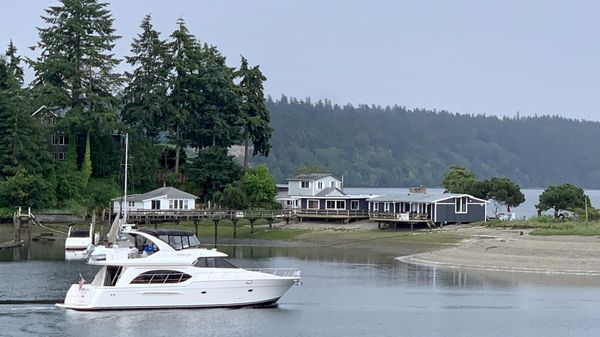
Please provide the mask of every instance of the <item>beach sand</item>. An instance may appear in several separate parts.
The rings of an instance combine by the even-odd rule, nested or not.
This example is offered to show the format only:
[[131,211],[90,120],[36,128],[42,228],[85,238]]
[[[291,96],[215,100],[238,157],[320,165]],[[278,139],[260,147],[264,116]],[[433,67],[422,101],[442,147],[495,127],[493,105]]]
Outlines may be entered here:
[[439,231],[452,232],[466,237],[456,247],[397,257],[398,260],[409,263],[445,267],[498,271],[580,275],[600,275],[600,237],[568,236],[531,236],[527,230],[494,229],[485,227],[453,226],[447,226]]

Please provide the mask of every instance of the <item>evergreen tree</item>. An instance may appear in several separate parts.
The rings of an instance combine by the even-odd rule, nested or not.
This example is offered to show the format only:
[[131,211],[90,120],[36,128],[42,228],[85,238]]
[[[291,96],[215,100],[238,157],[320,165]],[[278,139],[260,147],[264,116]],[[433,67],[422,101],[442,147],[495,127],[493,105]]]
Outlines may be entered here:
[[123,121],[128,125],[138,130],[143,134],[155,140],[164,127],[162,124],[167,101],[168,79],[170,64],[167,43],[159,38],[159,32],[153,29],[151,22],[151,16],[147,15],[142,21],[141,25],[142,31],[133,41],[131,45],[131,52],[134,56],[126,57],[127,62],[134,68],[133,73],[126,73],[128,83],[124,95],[124,108],[122,114]]
[[173,62],[173,67],[170,82],[170,89],[169,104],[173,107],[166,119],[168,126],[169,135],[175,146],[175,174],[179,174],[179,160],[181,148],[185,147],[187,143],[183,135],[185,127],[188,122],[192,107],[191,103],[203,100],[202,93],[192,90],[193,78],[197,76],[199,64],[201,48],[196,39],[188,30],[183,19],[177,21],[178,29],[171,34],[172,41],[169,44],[169,48]]
[[24,72],[21,66],[22,59],[17,53],[17,49],[11,40],[8,46],[8,48],[5,54],[7,58],[8,64],[9,69],[12,71],[13,75],[18,82],[22,85],[24,78]]
[[47,27],[38,28],[40,39],[37,46],[41,53],[37,60],[31,62],[35,72],[34,87],[45,94],[43,103],[51,107],[69,108],[65,120],[70,127],[74,127],[78,132],[89,133],[92,129],[97,130],[102,129],[109,130],[113,127],[112,123],[116,120],[115,106],[116,102],[113,94],[120,84],[121,80],[119,75],[112,71],[119,62],[112,53],[117,38],[113,25],[113,20],[106,3],[102,3],[97,0],[60,0],[60,5],[49,7],[42,18]]
[[267,80],[260,70],[258,65],[249,69],[247,59],[242,56],[240,69],[235,73],[236,77],[240,77],[241,79],[239,86],[241,98],[241,105],[243,124],[244,152],[244,168],[248,168],[248,152],[249,140],[251,140],[253,145],[253,155],[260,154],[268,156],[271,147],[270,141],[272,130],[270,126],[270,114],[266,107],[264,93],[263,82]]
[[213,147],[227,148],[232,145],[239,144],[241,140],[240,128],[242,120],[239,101],[239,96],[235,87],[233,69],[226,66],[224,56],[213,46],[209,46],[205,44],[202,49],[198,73],[191,77],[191,89],[199,99],[191,100],[190,118],[185,130],[185,135],[190,145],[196,148]]
[[240,179],[242,175],[242,168],[233,158],[227,154],[227,149],[215,147],[210,147],[200,150],[197,157],[191,162],[187,168],[188,178],[187,182],[189,190],[200,196],[205,202],[212,199],[216,192],[223,191],[226,186]]
[[20,59],[16,54],[16,48],[11,45],[8,53],[10,60],[0,57],[0,195],[4,206],[26,205],[37,207],[52,205],[54,197],[53,186],[54,181],[52,168],[47,165],[49,161],[48,154],[45,150],[46,145],[43,134],[35,120],[31,115],[28,93],[26,89],[21,88],[22,80],[22,70],[18,62],[13,61]]

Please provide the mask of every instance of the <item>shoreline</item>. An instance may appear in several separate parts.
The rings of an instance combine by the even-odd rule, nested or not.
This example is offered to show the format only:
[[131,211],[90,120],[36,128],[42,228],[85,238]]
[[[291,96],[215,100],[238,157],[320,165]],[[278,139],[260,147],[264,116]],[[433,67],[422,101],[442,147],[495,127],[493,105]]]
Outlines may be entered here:
[[600,275],[600,237],[566,236],[558,236],[542,237],[529,235],[529,230],[496,229],[484,227],[447,226],[440,231],[449,231],[463,233],[466,237],[456,246],[452,248],[395,257],[399,261],[419,265],[458,269],[465,269],[502,272],[563,275],[577,275],[596,276]]

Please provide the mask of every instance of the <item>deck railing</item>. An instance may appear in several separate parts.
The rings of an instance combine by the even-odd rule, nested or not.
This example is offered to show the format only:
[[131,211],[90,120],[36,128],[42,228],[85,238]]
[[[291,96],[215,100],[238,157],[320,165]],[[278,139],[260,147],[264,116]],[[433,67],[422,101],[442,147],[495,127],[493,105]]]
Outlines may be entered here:
[[389,220],[404,221],[422,221],[431,219],[431,215],[424,213],[410,213],[388,212],[369,212],[369,219]]
[[299,209],[295,211],[297,216],[327,216],[350,217],[368,217],[368,210],[338,210],[316,209]]

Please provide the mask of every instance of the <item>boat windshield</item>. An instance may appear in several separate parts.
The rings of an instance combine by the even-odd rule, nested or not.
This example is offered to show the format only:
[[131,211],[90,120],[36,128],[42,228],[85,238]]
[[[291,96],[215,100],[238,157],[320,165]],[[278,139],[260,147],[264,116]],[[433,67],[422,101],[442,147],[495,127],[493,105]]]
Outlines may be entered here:
[[167,243],[172,247],[177,250],[185,249],[188,248],[192,248],[200,245],[198,238],[194,234],[190,235],[159,235],[158,238],[163,241]]
[[221,257],[204,257],[202,258],[198,258],[193,264],[193,266],[201,268],[239,268],[232,263],[226,259]]

